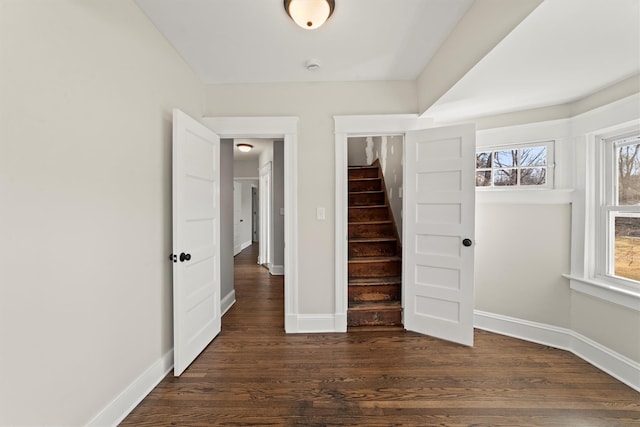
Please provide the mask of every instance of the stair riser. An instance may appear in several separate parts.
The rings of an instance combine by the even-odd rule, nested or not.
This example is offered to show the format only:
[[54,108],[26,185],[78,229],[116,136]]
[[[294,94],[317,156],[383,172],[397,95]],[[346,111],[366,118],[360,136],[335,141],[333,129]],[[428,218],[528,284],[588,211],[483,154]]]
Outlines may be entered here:
[[359,238],[382,237],[394,237],[394,231],[392,225],[387,223],[381,224],[350,224],[348,228],[348,232],[349,238]]
[[393,285],[348,285],[348,302],[365,302],[388,301],[399,301],[401,294],[400,284]]
[[348,311],[347,316],[347,326],[384,326],[401,325],[402,321],[401,310],[389,310],[379,311],[373,310],[371,311],[360,311],[354,312]]
[[349,192],[375,191],[381,191],[381,179],[373,179],[371,180],[353,181],[349,181]]
[[372,256],[376,257],[383,256],[395,256],[397,253],[397,246],[395,241],[386,241],[384,242],[350,242],[348,246],[349,254],[349,258],[355,257]]
[[389,216],[388,209],[385,205],[381,207],[349,208],[348,217],[348,221],[352,222],[380,221],[387,220]]
[[393,261],[374,261],[353,263],[349,262],[348,269],[348,276],[351,278],[364,277],[384,277],[401,276],[401,262],[395,260]]
[[359,206],[378,205],[382,205],[385,203],[384,192],[380,192],[378,193],[355,193],[349,194],[349,206]]
[[374,178],[378,177],[378,168],[363,168],[361,169],[349,169],[348,174],[349,179]]

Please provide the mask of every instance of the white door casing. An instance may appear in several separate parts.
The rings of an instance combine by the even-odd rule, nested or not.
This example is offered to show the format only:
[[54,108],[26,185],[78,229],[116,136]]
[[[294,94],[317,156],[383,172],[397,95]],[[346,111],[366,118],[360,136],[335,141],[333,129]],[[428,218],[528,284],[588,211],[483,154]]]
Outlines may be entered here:
[[403,321],[406,329],[466,345],[473,345],[474,248],[475,208],[475,125],[462,125],[450,127],[411,131],[406,133],[405,151],[403,267]]
[[272,261],[272,253],[271,253],[272,239],[272,163],[268,162],[259,169],[259,214],[260,222],[259,231],[260,229],[259,246],[259,264],[263,264],[270,265]]
[[254,117],[204,117],[203,122],[223,138],[255,138],[284,139],[285,183],[284,181],[285,199],[285,251],[284,314],[284,324],[286,333],[306,332],[299,313],[298,294],[298,263],[297,220],[298,216],[297,189],[297,117]]
[[179,376],[221,330],[220,299],[220,222],[219,189],[220,177],[219,164],[220,138],[208,128],[175,108],[173,114],[173,300],[174,322],[174,375]]

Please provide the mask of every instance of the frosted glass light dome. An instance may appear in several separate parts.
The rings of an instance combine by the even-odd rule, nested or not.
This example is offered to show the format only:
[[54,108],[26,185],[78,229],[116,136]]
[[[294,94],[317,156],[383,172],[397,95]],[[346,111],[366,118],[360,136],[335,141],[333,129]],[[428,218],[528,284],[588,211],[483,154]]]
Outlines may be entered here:
[[311,30],[320,27],[332,15],[335,5],[334,0],[284,0],[285,9],[289,15],[300,27]]

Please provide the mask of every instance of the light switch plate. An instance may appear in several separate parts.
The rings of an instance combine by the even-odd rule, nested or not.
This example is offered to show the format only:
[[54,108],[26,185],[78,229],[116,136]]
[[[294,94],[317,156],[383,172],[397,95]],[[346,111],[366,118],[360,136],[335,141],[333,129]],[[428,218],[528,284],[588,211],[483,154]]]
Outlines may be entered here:
[[325,208],[323,207],[317,207],[317,220],[325,220]]

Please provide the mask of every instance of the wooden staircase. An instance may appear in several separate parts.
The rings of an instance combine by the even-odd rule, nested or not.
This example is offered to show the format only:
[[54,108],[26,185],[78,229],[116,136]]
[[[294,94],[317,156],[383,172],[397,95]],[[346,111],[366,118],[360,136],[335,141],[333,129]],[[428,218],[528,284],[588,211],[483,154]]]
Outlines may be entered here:
[[364,326],[402,326],[401,285],[401,271],[402,263],[400,242],[387,195],[383,176],[377,159],[371,166],[349,167],[348,258],[348,300],[347,323],[349,327]]

